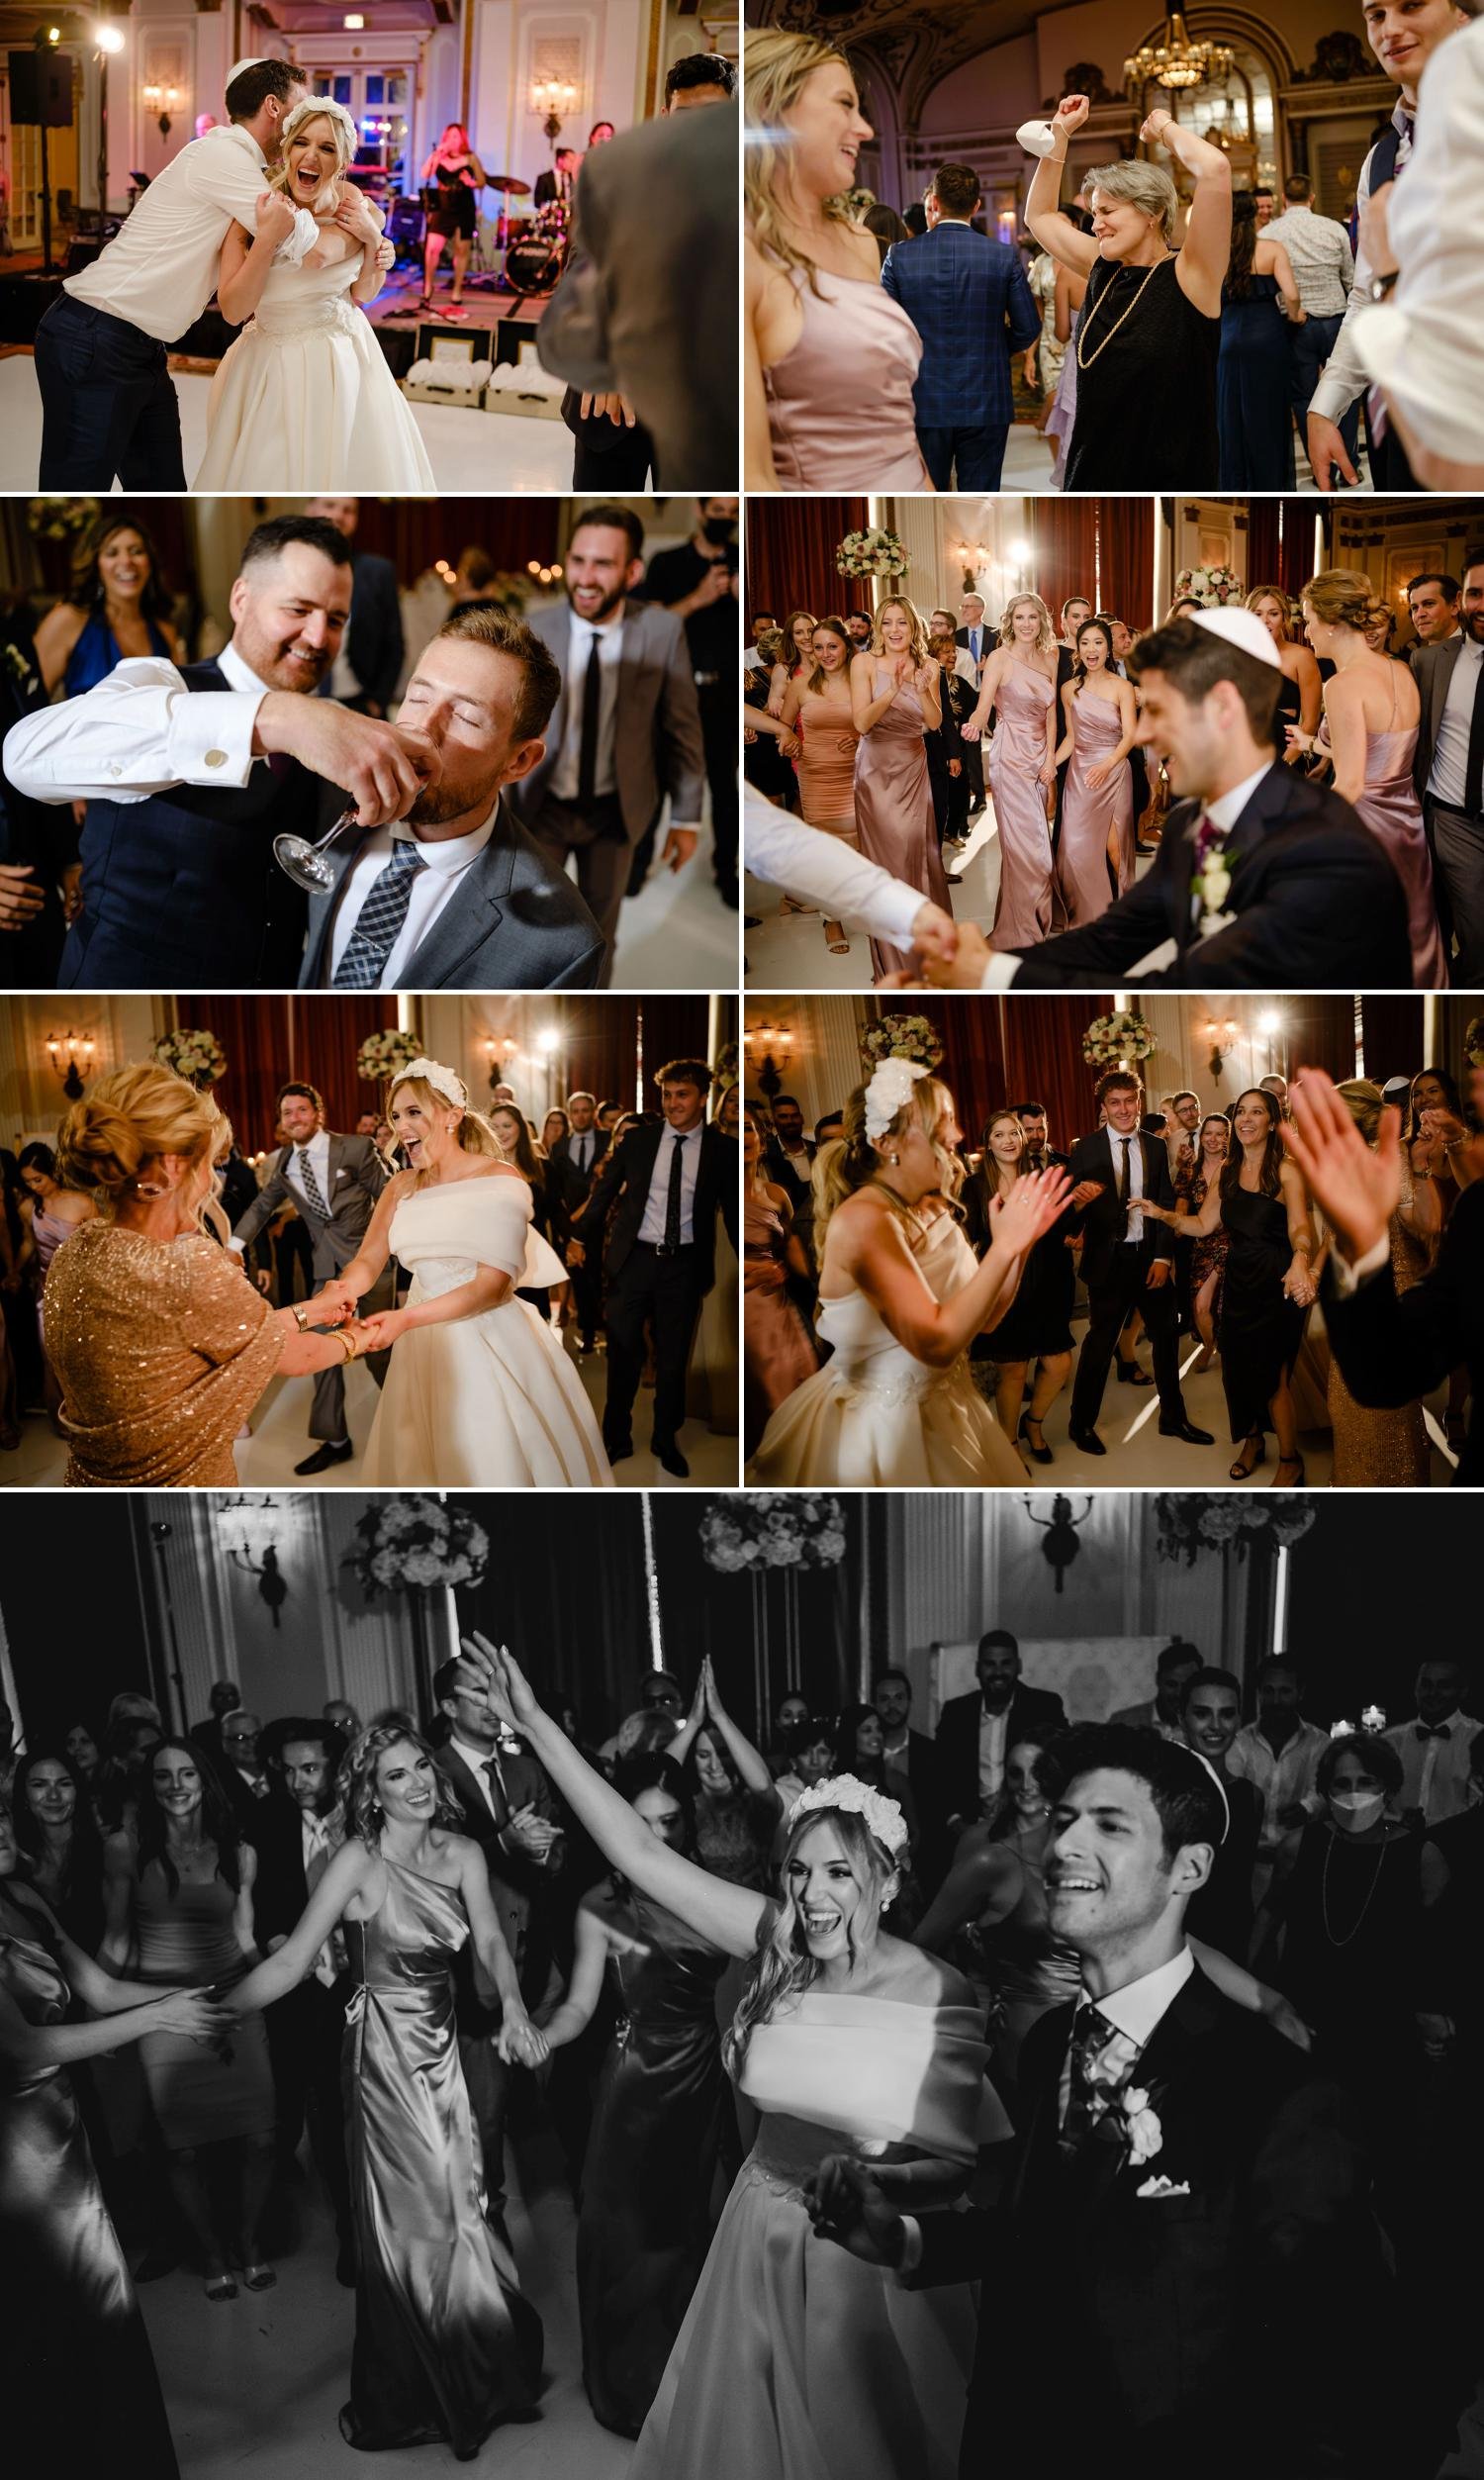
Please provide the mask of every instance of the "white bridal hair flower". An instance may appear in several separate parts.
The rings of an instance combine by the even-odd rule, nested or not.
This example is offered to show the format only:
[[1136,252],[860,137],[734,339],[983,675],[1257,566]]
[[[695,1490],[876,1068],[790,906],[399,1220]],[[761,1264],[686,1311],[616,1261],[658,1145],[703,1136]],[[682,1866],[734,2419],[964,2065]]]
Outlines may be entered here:
[[909,1836],[904,1814],[899,1804],[851,1775],[829,1777],[804,1790],[793,1802],[788,1814],[787,1829],[790,1834],[801,1816],[819,1810],[838,1810],[860,1815],[878,1841],[897,1859],[906,1852]]
[[468,1109],[468,1089],[456,1073],[441,1063],[417,1056],[397,1073],[396,1083],[417,1080],[424,1082],[460,1109]]
[[889,1057],[877,1067],[865,1090],[865,1129],[868,1140],[874,1144],[882,1136],[910,1097],[915,1082],[930,1072],[923,1064],[898,1057]]

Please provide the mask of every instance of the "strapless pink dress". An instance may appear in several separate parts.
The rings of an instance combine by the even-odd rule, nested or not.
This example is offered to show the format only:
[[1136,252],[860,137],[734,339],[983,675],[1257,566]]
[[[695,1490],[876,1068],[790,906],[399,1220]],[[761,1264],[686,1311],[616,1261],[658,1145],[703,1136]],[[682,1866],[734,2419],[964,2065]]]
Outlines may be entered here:
[[903,311],[875,283],[816,272],[817,295],[800,269],[792,274],[804,316],[798,340],[764,375],[775,468],[782,490],[819,493],[913,492],[932,488],[915,435],[912,392],[922,354],[921,336]]
[[988,746],[985,770],[993,802],[1000,853],[1000,884],[990,946],[999,951],[1019,949],[1045,941],[1051,929],[1053,857],[1046,809],[1047,788],[1039,776],[1047,757],[1046,715],[1056,696],[1055,684],[1039,671],[1012,658],[995,698],[997,724]]
[[[1436,906],[1432,860],[1413,775],[1418,726],[1367,734],[1365,783],[1353,807],[1361,820],[1386,849],[1400,877],[1407,900],[1414,988],[1438,990],[1448,987],[1447,962]],[[1328,719],[1322,721],[1317,743],[1330,751]]]

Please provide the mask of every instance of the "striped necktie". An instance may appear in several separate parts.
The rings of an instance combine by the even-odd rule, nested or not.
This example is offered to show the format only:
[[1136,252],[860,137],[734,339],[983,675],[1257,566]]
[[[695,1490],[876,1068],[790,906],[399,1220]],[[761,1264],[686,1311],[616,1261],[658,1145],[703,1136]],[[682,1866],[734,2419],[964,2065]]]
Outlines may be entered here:
[[313,1212],[326,1224],[331,1218],[330,1210],[316,1176],[308,1149],[300,1149],[298,1157],[301,1190]]
[[390,859],[370,889],[332,983],[333,988],[369,990],[379,988],[387,962],[405,923],[415,876],[424,865],[417,842],[404,838],[395,841]]

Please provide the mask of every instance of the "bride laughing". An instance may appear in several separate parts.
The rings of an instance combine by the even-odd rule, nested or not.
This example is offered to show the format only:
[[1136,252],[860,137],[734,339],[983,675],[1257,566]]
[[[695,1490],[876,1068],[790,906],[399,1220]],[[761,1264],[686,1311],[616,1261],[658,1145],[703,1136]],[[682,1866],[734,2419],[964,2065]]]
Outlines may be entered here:
[[320,224],[321,236],[300,266],[277,254],[265,268],[240,225],[230,226],[219,265],[218,300],[225,319],[243,328],[220,364],[210,395],[207,451],[192,487],[197,491],[300,492],[331,489],[381,493],[431,493],[434,479],[411,409],[399,390],[363,308],[377,297],[393,257],[376,213],[345,175],[356,154],[357,125],[342,105],[314,96],[298,103],[283,121],[281,156],[268,177],[268,191],[280,193],[287,235],[295,209],[308,208]]
[[406,1305],[367,1317],[360,1331],[366,1350],[395,1349],[367,1449],[364,1478],[369,1486],[613,1486],[612,1476],[581,1380],[556,1331],[515,1295],[518,1287],[553,1288],[569,1280],[554,1252],[530,1228],[533,1200],[528,1182],[503,1159],[489,1122],[468,1108],[467,1088],[449,1067],[418,1057],[393,1083],[387,1115],[411,1165],[383,1190],[358,1254],[320,1297],[351,1317],[392,1255],[414,1275]]

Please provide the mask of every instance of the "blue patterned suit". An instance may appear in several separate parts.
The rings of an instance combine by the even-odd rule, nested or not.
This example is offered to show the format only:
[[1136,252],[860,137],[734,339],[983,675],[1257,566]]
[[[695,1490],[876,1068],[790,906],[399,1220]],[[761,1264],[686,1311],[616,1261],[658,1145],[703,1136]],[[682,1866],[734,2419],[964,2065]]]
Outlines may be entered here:
[[882,265],[881,282],[919,331],[924,350],[914,393],[915,429],[934,486],[942,492],[952,488],[955,468],[960,491],[991,491],[999,489],[1005,444],[1013,415],[1012,354],[1038,341],[1042,323],[1018,249],[947,218],[921,236],[891,246]]

